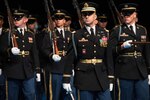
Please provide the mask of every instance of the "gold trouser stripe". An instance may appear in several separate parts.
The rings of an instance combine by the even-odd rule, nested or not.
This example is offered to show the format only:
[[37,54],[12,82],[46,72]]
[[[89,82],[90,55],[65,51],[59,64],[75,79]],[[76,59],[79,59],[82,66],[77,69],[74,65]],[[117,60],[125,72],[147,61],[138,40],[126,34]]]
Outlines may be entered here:
[[46,77],[45,68],[43,68],[43,72],[44,84],[44,88],[46,96],[46,99],[48,95],[47,94],[47,86]]
[[6,90],[6,100],[8,100],[8,82],[6,78],[6,83],[5,84],[6,88],[5,86]]
[[52,91],[52,74],[50,72],[49,77],[49,94],[50,98],[49,96],[50,100],[52,100],[53,97],[51,96],[53,96]]
[[80,100],[80,91],[81,90],[77,89],[77,92],[78,96],[77,94],[78,98],[77,96],[78,100]]
[[121,94],[120,84],[120,81],[117,77],[117,81],[118,91],[118,100],[122,99],[120,98]]

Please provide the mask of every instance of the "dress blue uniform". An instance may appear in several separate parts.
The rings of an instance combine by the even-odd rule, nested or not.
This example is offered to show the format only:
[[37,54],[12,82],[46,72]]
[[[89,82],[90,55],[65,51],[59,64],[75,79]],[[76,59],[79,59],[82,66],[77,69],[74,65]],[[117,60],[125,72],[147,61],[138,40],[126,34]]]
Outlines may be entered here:
[[[134,97],[134,99],[143,100],[149,100],[149,94],[148,77],[147,79],[148,74],[148,70],[150,66],[150,56],[149,52],[150,48],[149,49],[149,44],[146,43],[148,40],[146,28],[138,24],[136,24],[136,19],[135,22],[135,29],[134,31],[130,29],[128,24],[124,23],[121,25],[117,26],[111,31],[111,35],[109,39],[108,45],[108,49],[110,57],[107,59],[111,59],[113,54],[117,55],[115,59],[114,60],[114,65],[111,60],[107,60],[109,61],[109,66],[115,65],[115,74],[117,79],[119,89],[118,96],[120,100],[133,100]],[[124,16],[124,17],[128,17],[132,16],[133,13],[136,12],[136,6],[135,8],[134,4],[130,4],[126,3],[128,4],[123,4],[122,12]],[[134,42],[130,45],[132,46],[129,48],[122,47],[123,43],[128,40],[132,40]]]
[[[72,33],[69,31],[65,31],[64,29],[64,25],[62,29],[63,33],[60,33],[60,28],[56,27],[55,30],[57,44],[58,50],[58,54],[61,58],[62,59],[58,62],[56,62],[52,59],[53,53],[54,55],[53,40],[53,34],[48,34],[50,33],[45,34],[43,41],[42,50],[42,51],[44,55],[47,59],[47,68],[50,74],[49,83],[51,87],[50,88],[49,93],[53,95],[51,95],[49,96],[53,99],[51,100],[59,100],[63,98],[62,80],[62,78],[64,70],[65,64],[64,66],[65,62],[65,58],[69,42],[70,42],[71,36]],[[65,20],[65,15],[64,10],[60,9],[58,11],[57,9],[55,13],[54,14],[54,20]]]
[[[89,26],[86,26],[81,29],[76,31],[76,32],[73,36],[72,41],[69,46],[68,52],[66,56],[65,74],[62,76],[64,76],[63,80],[66,84],[70,82],[71,72],[71,65],[74,64],[75,75],[74,78],[74,83],[75,87],[79,90],[80,97],[78,97],[82,100],[111,100],[111,98],[109,88],[109,80],[108,76],[113,76],[113,68],[108,68],[106,64],[106,59],[107,53],[106,49],[107,45],[107,36],[106,31],[99,27],[95,25],[91,28],[93,28],[94,32],[90,31]],[[94,15],[95,9],[95,8],[88,3],[84,3],[84,7],[82,9],[82,13],[85,18],[86,16],[91,17],[93,13]],[[69,62],[66,61],[70,60],[69,61]]]
[[[8,100],[18,100],[20,90],[22,90],[23,94],[24,94],[24,98],[30,100],[34,100],[35,98],[35,84],[34,73],[36,68],[40,69],[39,68],[39,63],[38,54],[36,46],[35,39],[33,33],[26,28],[24,26],[24,34],[22,34],[16,29],[18,28],[14,29],[15,30],[11,34],[15,35],[15,40],[16,38],[17,45],[20,50],[20,52],[18,55],[14,55],[11,50],[11,49],[13,46],[14,42],[12,41],[11,40],[10,33],[9,33],[2,35],[1,40],[0,52],[3,54],[3,59],[2,61],[4,65],[4,71],[3,71],[7,78],[8,86]],[[14,18],[15,22],[22,20],[23,20],[22,18],[27,16],[25,11],[23,10],[16,10],[14,13]]]
[[[5,75],[3,73],[3,65],[1,61],[2,61],[2,54],[0,54],[0,70],[1,70],[0,74],[1,72],[0,77],[0,100],[6,100],[6,87],[5,83],[6,79]],[[4,18],[1,14],[0,16],[0,38],[1,40],[1,36],[6,33],[7,33],[7,29],[3,27],[4,20],[2,19]]]

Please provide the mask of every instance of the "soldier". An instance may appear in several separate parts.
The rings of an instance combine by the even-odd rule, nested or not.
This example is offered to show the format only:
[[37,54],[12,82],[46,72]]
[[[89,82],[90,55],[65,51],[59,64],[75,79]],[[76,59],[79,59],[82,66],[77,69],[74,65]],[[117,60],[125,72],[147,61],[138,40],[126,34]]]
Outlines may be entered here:
[[[111,33],[111,35],[108,42],[108,47],[107,47],[110,54],[109,53],[110,56],[108,58],[109,65],[107,66],[111,66],[115,65],[115,74],[116,76],[119,89],[118,96],[119,97],[118,100],[149,100],[149,95],[148,76],[148,70],[150,66],[150,61],[149,44],[147,44],[148,39],[147,35],[147,31],[146,28],[136,23],[137,21],[137,4],[131,3],[123,3],[125,4],[121,4],[121,12],[123,16],[124,23],[118,26],[114,27]],[[115,55],[115,59],[114,57],[115,62],[113,64],[112,60],[114,54]]]
[[[2,70],[3,70],[2,58],[2,54],[0,54],[0,100],[6,100],[6,93],[5,80],[5,75],[4,75]],[[7,29],[3,27],[4,22],[4,18],[1,14],[0,16],[0,38],[1,40],[1,36],[5,34],[6,32],[7,34]],[[0,42],[0,44],[1,44],[1,43]]]
[[91,2],[84,2],[83,5],[81,12],[83,20],[85,24],[85,25],[82,29],[78,30],[77,30],[75,34],[71,34],[73,35],[72,42],[70,42],[69,48],[66,57],[65,71],[63,77],[63,88],[68,92],[72,91],[70,84],[71,71],[72,69],[71,65],[74,64],[75,75],[74,78],[74,84],[75,86],[79,91],[80,100],[111,100],[111,97],[109,87],[109,78],[113,79],[113,70],[112,68],[108,68],[106,64],[106,58],[107,36],[102,28],[96,26],[95,21],[97,19],[95,3]]
[[35,39],[33,33],[30,31],[28,29],[26,25],[26,24],[28,20],[27,15],[27,11],[23,10],[19,9],[21,10],[14,10],[13,16],[13,20],[15,27],[15,28],[10,31],[11,33],[6,34],[2,35],[1,40],[0,52],[3,54],[4,66],[4,71],[3,71],[7,78],[8,90],[8,100],[18,100],[20,89],[22,92],[25,100],[35,100],[35,83],[34,74],[35,70],[39,70],[39,66],[38,53],[36,47]]
[[[28,18],[27,26],[30,30],[31,32],[32,30],[33,34],[35,37],[36,42],[38,51],[39,53],[40,67],[40,70],[41,80],[36,80],[36,100],[43,100],[41,99],[47,97],[45,95],[44,86],[45,82],[44,84],[43,71],[43,64],[44,62],[43,61],[45,60],[42,54],[41,52],[40,54],[41,50],[41,46],[42,44],[41,40],[42,42],[44,35],[43,37],[44,33],[39,30],[39,25],[38,20],[36,16],[30,14]],[[36,79],[36,74],[35,77]]]
[[[109,30],[107,29],[107,25],[108,25],[108,17],[106,16],[106,14],[102,13],[98,15],[97,21],[98,20],[98,22],[97,25],[106,31],[106,33],[109,40],[109,35],[110,35],[110,33]],[[115,99],[115,88],[113,88],[111,89],[111,95],[113,100],[117,100]],[[115,83],[113,84],[115,86]],[[115,82],[115,81],[114,82]]]
[[[65,11],[61,9],[59,9],[54,12],[53,19],[54,22],[56,27],[55,27],[54,31],[56,31],[52,34],[50,33],[45,34],[45,36],[43,40],[42,50],[44,55],[47,57],[47,66],[50,73],[50,78],[49,82],[50,86],[48,89],[50,88],[50,92],[52,100],[59,100],[63,98],[62,96],[63,92],[62,84],[62,80],[64,69],[65,59],[64,61],[66,54],[67,48],[71,38],[71,32],[64,29],[65,21],[66,23],[65,16]],[[58,50],[55,49],[57,48]]]
[[72,22],[72,18],[70,14],[68,12],[64,13],[66,14],[65,17],[66,22],[65,23],[65,30],[67,30],[73,33],[75,32],[75,28],[74,30],[71,26]]
[[37,18],[32,15],[29,15],[28,19],[27,26],[31,31],[34,31],[32,32],[38,34],[38,29],[39,27]]
[[[72,22],[72,18],[70,14],[68,12],[64,13],[66,14],[65,17],[66,22],[65,23],[65,30],[67,30],[73,33],[74,34],[76,30],[71,27]],[[73,82],[74,84],[74,66],[72,66],[73,70],[72,68],[72,75],[70,83],[73,91],[72,92],[75,99],[76,97],[76,100],[78,100],[77,97],[77,89],[75,88]],[[65,100],[69,100],[67,99],[70,98],[70,94],[66,94],[65,96]]]
[[106,14],[102,14],[98,16],[98,25],[102,28],[109,32],[109,30],[107,28],[108,20]]

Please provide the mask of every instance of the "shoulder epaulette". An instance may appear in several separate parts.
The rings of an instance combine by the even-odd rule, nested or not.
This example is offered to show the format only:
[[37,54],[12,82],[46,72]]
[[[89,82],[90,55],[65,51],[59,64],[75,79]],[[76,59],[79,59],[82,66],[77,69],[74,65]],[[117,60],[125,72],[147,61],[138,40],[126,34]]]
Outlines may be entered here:
[[146,27],[145,27],[141,25],[137,24],[136,23],[137,27],[143,28],[145,30],[145,34],[147,34],[147,30]]
[[27,31],[33,34],[35,33],[29,29]]
[[137,24],[135,24],[139,27],[146,28],[144,26]]

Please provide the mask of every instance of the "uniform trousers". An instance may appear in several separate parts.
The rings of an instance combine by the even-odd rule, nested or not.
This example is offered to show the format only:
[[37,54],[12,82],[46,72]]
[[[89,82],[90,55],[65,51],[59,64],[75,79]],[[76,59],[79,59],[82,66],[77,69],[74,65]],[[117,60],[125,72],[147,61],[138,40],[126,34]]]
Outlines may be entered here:
[[131,80],[123,79],[119,79],[120,91],[120,100],[149,100],[149,90],[148,79],[142,80]]
[[109,89],[105,90],[107,91],[86,91],[80,90],[80,100],[112,100],[111,95]]
[[13,79],[8,78],[7,80],[8,82],[8,100],[20,100],[18,98],[21,91],[22,91],[24,99],[25,100],[35,100],[35,78],[34,77],[32,78],[23,80]]
[[4,75],[2,73],[0,76],[0,100],[6,100],[6,84],[5,86],[6,79]]
[[[63,97],[62,78],[63,77],[63,74],[57,74],[57,73],[53,73],[51,74],[51,80],[50,81],[51,81],[51,85],[52,85],[52,100],[62,100]],[[50,91],[51,92],[51,91]],[[51,94],[51,93],[50,94]]]
[[40,73],[41,77],[41,81],[37,82],[36,79],[36,72],[35,74],[35,90],[36,96],[36,100],[46,100],[46,96],[44,88],[44,83],[45,85],[43,78],[44,80],[43,76],[44,78],[43,73]]

